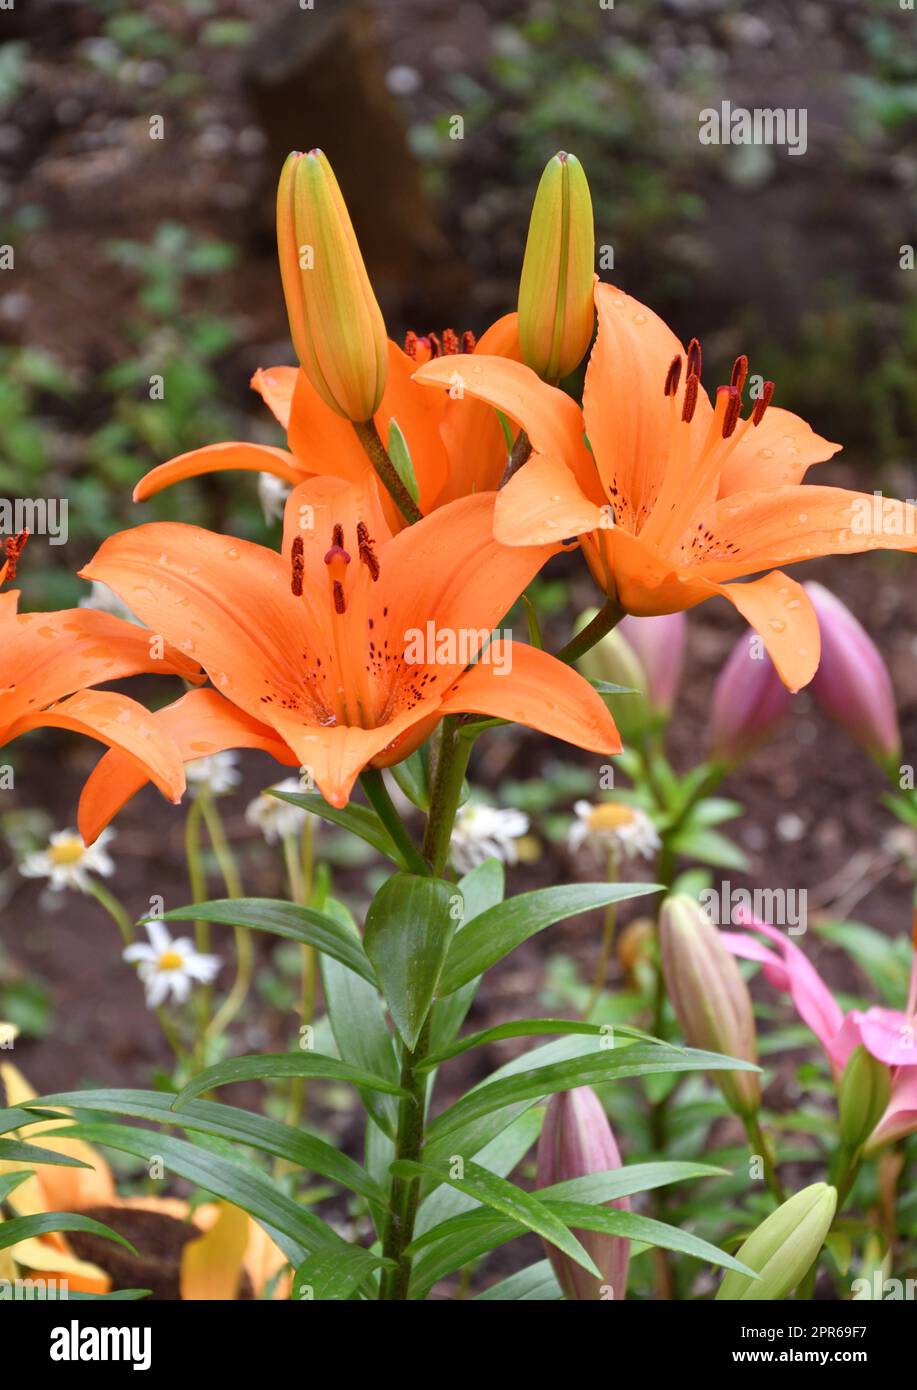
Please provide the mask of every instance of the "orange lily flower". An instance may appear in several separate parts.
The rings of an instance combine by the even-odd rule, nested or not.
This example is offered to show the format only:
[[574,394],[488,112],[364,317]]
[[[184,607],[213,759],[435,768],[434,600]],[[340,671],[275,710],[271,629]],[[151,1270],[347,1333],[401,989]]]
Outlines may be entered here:
[[[141,618],[199,660],[219,693],[242,712],[251,739],[251,720],[273,731],[333,805],[344,806],[362,768],[398,762],[416,748],[445,714],[469,712],[519,721],[587,749],[611,755],[621,742],[604,702],[584,679],[542,650],[501,641],[499,664],[485,647],[491,632],[556,546],[507,548],[492,539],[494,493],[459,499],[393,536],[384,518],[374,477],[355,484],[327,476],[299,486],[287,500],[282,553],[181,524],[149,524],[107,539],[83,575],[107,583]],[[210,712],[185,706],[183,738],[216,742]],[[123,799],[124,786],[108,775],[108,795],[115,806]]]
[[[465,392],[502,410],[529,434],[534,454],[500,493],[495,512],[495,536],[507,546],[537,544],[577,536],[596,581],[625,611],[639,615],[666,614],[689,608],[716,594],[727,597],[760,635],[787,687],[797,691],[813,677],[819,658],[818,626],[810,601],[799,584],[773,567],[819,556],[881,548],[917,550],[917,511],[908,503],[882,501],[882,526],[875,526],[873,497],[832,487],[801,485],[809,465],[830,458],[840,448],[817,435],[799,417],[770,405],[774,384],[768,382],[749,415],[740,416],[748,359],[736,360],[730,384],[719,389],[714,407],[700,386],[701,352],[695,339],[686,351],[661,319],[638,301],[609,285],[596,285],[598,333],[586,374],[583,408],[518,363],[480,357],[428,362],[415,375],[420,383],[444,386],[458,373]],[[727,582],[764,571],[773,571],[747,584]]]
[[[474,402],[433,395],[411,380],[418,364],[436,355],[447,365],[458,351],[460,339],[449,329],[440,337],[408,334],[404,351],[390,340],[387,386],[374,420],[382,440],[388,445],[394,420],[408,445],[418,488],[418,505],[424,514],[460,496],[497,489],[505,469],[508,451],[501,426],[493,412]],[[218,443],[188,452],[152,469],[134,488],[134,501],[143,501],[164,488],[185,479],[227,469],[270,473],[295,486],[310,477],[330,474],[358,482],[372,466],[350,423],[327,405],[299,367],[281,366],[257,370],[251,383],[287,433],[288,450],[249,443]],[[476,344],[469,333],[460,341],[466,351],[503,357],[519,358],[517,315],[509,314],[492,325]],[[393,530],[404,522],[386,493],[381,502]]]
[[119,693],[84,688],[142,672],[176,674],[196,683],[203,679],[198,664],[154,635],[131,623],[99,611],[82,609],[17,614],[18,590],[0,594],[0,650],[4,656],[2,680],[8,683],[0,689],[0,746],[37,727],[56,727],[81,733],[121,750],[127,761],[144,766],[163,794],[173,801],[179,801],[185,786],[183,763],[173,742],[143,705]]
[[[29,1164],[34,1174],[12,1191],[6,1199],[16,1217],[54,1211],[92,1214],[95,1208],[117,1207],[155,1212],[191,1223],[202,1233],[184,1247],[181,1263],[181,1294],[183,1299],[236,1299],[243,1269],[248,1275],[256,1298],[264,1295],[270,1285],[274,1298],[287,1298],[292,1283],[288,1275],[277,1278],[288,1263],[285,1256],[257,1222],[240,1209],[224,1201],[201,1204],[192,1211],[188,1203],[178,1198],[144,1196],[119,1198],[110,1167],[99,1151],[81,1139],[54,1136],[50,1131],[68,1124],[68,1120],[55,1121],[39,1120],[16,1131],[16,1137],[89,1165],[85,1167],[67,1167],[38,1163]],[[11,1248],[15,1263],[44,1279],[52,1279],[75,1292],[106,1293],[112,1288],[110,1276],[96,1265],[76,1257],[64,1234],[53,1232],[41,1237],[26,1239]],[[0,1079],[5,1087],[7,1105],[12,1108],[36,1099],[36,1093],[16,1066],[0,1062]],[[22,1161],[0,1161],[0,1174],[22,1170]]]

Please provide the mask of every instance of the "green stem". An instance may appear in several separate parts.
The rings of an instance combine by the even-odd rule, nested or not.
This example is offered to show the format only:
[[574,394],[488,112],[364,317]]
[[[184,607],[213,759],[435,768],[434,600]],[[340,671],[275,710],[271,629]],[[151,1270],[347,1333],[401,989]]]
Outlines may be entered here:
[[430,811],[428,817],[422,852],[434,875],[441,877],[448,863],[451,836],[473,741],[461,735],[461,717],[452,715],[443,719],[439,752],[436,765]]
[[[89,879],[89,892],[109,914],[116,923],[125,946],[132,944],[135,939],[133,924],[128,913],[118,898],[95,879]],[[163,1033],[177,1061],[182,1062],[184,1058],[184,1049],[164,1007],[160,1006],[155,1011]]]
[[624,615],[624,610],[616,600],[608,598],[605,604],[591,621],[556,654],[558,659],[568,664],[572,664],[599,642],[606,634],[614,628]]
[[380,479],[407,522],[411,525],[422,519],[422,514],[396,469],[384,445],[373,420],[363,422],[353,422],[353,428],[362,446]]
[[[314,834],[314,818],[309,814],[303,826],[302,845],[298,845],[296,835],[284,836],[283,844],[292,902],[308,907],[312,890],[312,846]],[[300,945],[300,1027],[310,1026],[314,1018],[317,986],[315,949],[307,944]],[[291,1081],[285,1122],[292,1127],[299,1127],[307,1101],[308,1091],[306,1078],[294,1077]],[[274,1166],[275,1178],[291,1170],[296,1166],[278,1158]]]
[[133,924],[127,911],[115,895],[96,879],[90,877],[88,891],[110,915],[117,925],[125,946],[131,945],[135,939]]
[[752,1156],[760,1155],[763,1161],[765,1181],[778,1206],[783,1204],[786,1199],[784,1190],[775,1165],[770,1143],[763,1131],[757,1114],[742,1116]]
[[[201,850],[202,805],[198,797],[194,797],[190,804],[185,820],[184,841],[192,903],[203,902],[207,896],[206,871]],[[205,1037],[208,1021],[212,1012],[213,987],[210,983],[201,985],[194,993],[194,1020],[195,1028],[194,1059],[197,1067],[204,1066]],[[206,954],[210,952],[210,925],[203,921],[195,921],[194,926],[195,947],[199,953]]]
[[[206,1029],[206,1038],[211,1041],[222,1034],[241,1009],[247,997],[253,977],[254,955],[252,940],[247,929],[236,926],[234,932],[237,961],[236,977],[228,994]],[[229,898],[240,898],[243,894],[243,887],[240,873],[228,842],[222,820],[215,804],[209,795],[202,792],[199,797],[203,817]]]
[[[589,1000],[583,1015],[584,1021],[590,1018],[603,990],[614,941],[617,916],[617,904],[611,903],[605,909],[601,949],[593,979]],[[607,879],[610,884],[616,882],[618,875],[618,857],[615,849],[611,848],[608,855],[607,870]]]
[[403,823],[391,799],[380,769],[366,767],[360,776],[360,784],[367,798],[379,817],[401,854],[405,864],[414,873],[424,875],[429,874],[429,867],[414,843]]
[[[389,1209],[383,1237],[382,1255],[394,1261],[396,1268],[382,1272],[379,1300],[406,1300],[409,1294],[412,1260],[405,1252],[412,1239],[420,1192],[419,1178],[396,1178],[392,1180],[389,1199]],[[395,1153],[395,1158],[419,1161],[422,1154],[427,1077],[428,1073],[417,1068],[429,1049],[430,1021],[428,1017],[414,1051],[403,1048],[400,1084],[410,1095],[400,1101]]]

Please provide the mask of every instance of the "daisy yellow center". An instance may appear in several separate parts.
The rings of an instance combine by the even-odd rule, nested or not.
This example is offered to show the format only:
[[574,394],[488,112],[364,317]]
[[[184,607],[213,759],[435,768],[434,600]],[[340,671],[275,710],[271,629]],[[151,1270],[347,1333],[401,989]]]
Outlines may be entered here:
[[592,808],[589,817],[589,827],[592,832],[616,830],[631,823],[635,818],[633,809],[621,803],[607,802]]
[[49,847],[50,858],[55,865],[63,866],[72,865],[79,862],[85,853],[85,848],[81,839],[73,836],[59,842]]
[[183,958],[179,953],[173,950],[165,950],[159,957],[157,964],[158,971],[170,971],[182,968]]

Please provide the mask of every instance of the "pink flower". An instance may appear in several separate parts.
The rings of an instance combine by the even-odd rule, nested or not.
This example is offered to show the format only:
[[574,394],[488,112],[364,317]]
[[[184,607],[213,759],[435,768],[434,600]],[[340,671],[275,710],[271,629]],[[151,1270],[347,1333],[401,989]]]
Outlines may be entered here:
[[739,640],[719,674],[714,687],[711,717],[712,750],[715,757],[731,763],[749,755],[781,721],[789,710],[792,698],[755,633],[748,633]]
[[766,936],[777,946],[777,953],[746,933],[721,932],[721,940],[734,955],[760,962],[766,979],[776,988],[790,994],[798,1014],[822,1044],[837,1081],[854,1049],[860,1045],[892,1069],[892,1092],[888,1107],[868,1142],[871,1148],[917,1130],[917,929],[915,925],[915,952],[906,1012],[875,1006],[864,1011],[854,1010],[845,1015],[824,981],[797,945],[773,927],[741,911],[740,920],[749,930]]
[[817,614],[821,636],[821,654],[819,666],[809,688],[816,701],[872,756],[881,762],[896,761],[900,753],[901,739],[891,679],[883,658],[868,633],[840,600],[822,585],[809,581],[804,586]]
[[680,684],[684,665],[687,622],[685,612],[644,617],[625,616],[619,624],[618,629],[636,654],[646,676],[648,700],[655,711],[669,715],[673,708]]

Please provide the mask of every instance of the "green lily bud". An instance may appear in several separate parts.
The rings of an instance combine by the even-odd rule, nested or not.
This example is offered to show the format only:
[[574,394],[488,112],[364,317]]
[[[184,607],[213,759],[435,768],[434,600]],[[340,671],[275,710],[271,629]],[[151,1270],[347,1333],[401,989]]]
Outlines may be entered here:
[[775,1301],[783,1299],[804,1277],[818,1256],[833,1222],[837,1201],[837,1190],[825,1183],[816,1183],[795,1194],[762,1222],[736,1253],[736,1258],[760,1276],[757,1280],[733,1271],[727,1271],[716,1294],[716,1300],[747,1301]]
[[[653,718],[647,695],[647,675],[639,658],[627,639],[616,630],[612,630],[576,661],[577,668],[589,680],[606,682],[624,687],[630,692],[611,696],[611,709],[622,737],[628,742],[633,741],[648,728]],[[575,625],[575,633],[582,631],[596,615],[598,610],[594,608],[582,612]]]
[[591,196],[583,167],[574,156],[561,151],[548,162],[537,189],[531,216],[518,295],[519,336],[523,362],[547,381],[556,381],[575,370],[588,348],[594,327],[594,304],[593,300],[595,247]]
[[[668,995],[687,1042],[691,1046],[732,1056],[754,1064],[758,1061],[752,1001],[735,959],[720,940],[719,934],[698,903],[685,895],[672,895],[663,902],[659,918],[659,937],[663,971]],[[743,1118],[754,1114],[761,1104],[758,1073],[719,1071],[712,1074],[731,1109]]]
[[838,1101],[841,1139],[846,1149],[853,1153],[869,1138],[885,1111],[891,1095],[891,1070],[860,1045],[852,1053],[847,1062],[839,1086]]
[[347,208],[330,164],[320,149],[304,153],[290,153],[281,172],[277,200],[277,238],[281,276],[293,343],[302,368],[323,400],[340,415],[356,423],[369,421],[380,404],[387,379],[388,347],[384,321],[365,269]]

